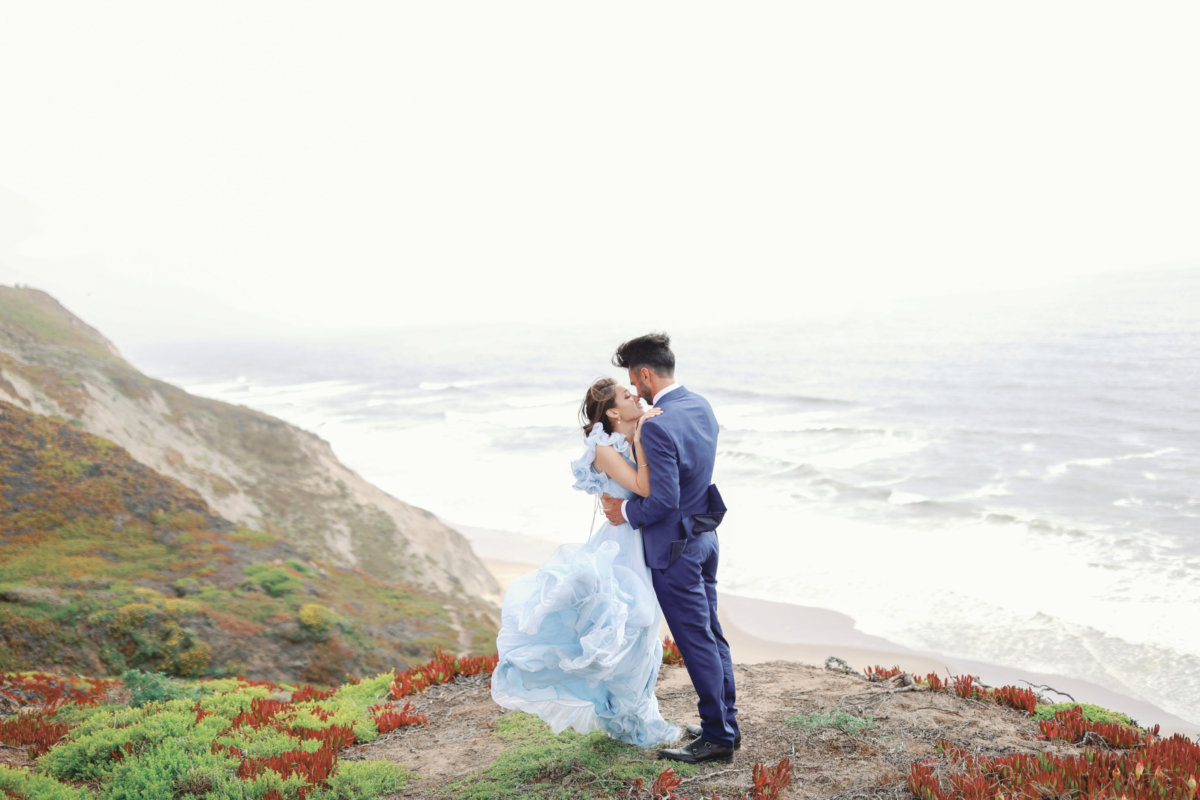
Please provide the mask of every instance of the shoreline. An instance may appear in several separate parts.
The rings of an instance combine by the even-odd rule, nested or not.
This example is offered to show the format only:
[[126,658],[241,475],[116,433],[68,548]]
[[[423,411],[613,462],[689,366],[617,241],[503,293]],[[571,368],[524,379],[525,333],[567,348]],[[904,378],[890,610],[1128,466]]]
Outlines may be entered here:
[[[1076,702],[1096,704],[1125,714],[1145,725],[1160,724],[1162,736],[1180,733],[1195,738],[1200,732],[1200,726],[1174,715],[1147,701],[1139,700],[1086,681],[918,651],[857,630],[853,618],[836,611],[719,593],[719,615],[736,664],[753,664],[786,661],[822,667],[829,656],[841,658],[859,672],[872,665],[897,666],[912,673],[972,674],[988,685],[1021,685],[1022,680],[1038,686],[1052,686],[1058,694],[1069,694]],[[478,550],[525,556],[526,561],[479,556],[501,586],[502,593],[519,576],[538,569],[537,558],[548,556],[557,545],[528,537],[469,528],[468,538],[483,533]],[[502,549],[494,547],[509,536],[516,536]],[[1065,695],[1054,699],[1069,702]]]

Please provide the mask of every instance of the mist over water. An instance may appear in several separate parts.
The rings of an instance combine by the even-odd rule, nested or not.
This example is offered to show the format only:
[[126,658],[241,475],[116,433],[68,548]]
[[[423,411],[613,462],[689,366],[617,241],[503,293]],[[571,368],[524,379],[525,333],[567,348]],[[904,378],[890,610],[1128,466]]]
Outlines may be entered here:
[[[722,527],[722,589],[736,594],[835,609],[854,617],[860,629],[920,650],[1090,680],[1200,723],[1200,304],[1200,270],[1184,270],[1068,287],[1036,297],[1009,296],[916,302],[905,307],[765,328],[712,324],[674,331],[680,382],[710,398],[722,427],[716,479],[731,511]],[[568,464],[582,448],[576,412],[586,386],[598,375],[622,376],[607,361],[619,340],[644,332],[636,322],[599,326],[592,320],[573,328],[524,326],[419,329],[315,341],[125,346],[138,366],[200,394],[257,408],[320,434],[347,464],[389,492],[460,524],[518,532],[556,542],[583,540],[593,519],[592,499],[571,490]]]

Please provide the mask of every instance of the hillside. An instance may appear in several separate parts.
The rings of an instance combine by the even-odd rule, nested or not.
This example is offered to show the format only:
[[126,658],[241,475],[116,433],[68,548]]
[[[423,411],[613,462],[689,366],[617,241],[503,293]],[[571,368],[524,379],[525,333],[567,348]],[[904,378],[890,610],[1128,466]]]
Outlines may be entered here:
[[116,442],[138,461],[173,478],[200,495],[214,513],[238,525],[279,536],[298,550],[346,568],[359,569],[381,580],[426,588],[448,596],[452,614],[480,609],[480,603],[499,603],[499,587],[463,537],[430,514],[386,494],[340,463],[328,443],[313,434],[251,409],[196,397],[172,385],[145,376],[124,360],[113,344],[42,291],[0,286],[0,399],[43,415],[60,417],[81,429]]
[[119,673],[131,667],[189,676],[246,675],[257,680],[305,680],[328,685],[350,674],[371,674],[428,659],[439,646],[450,652],[494,649],[492,624],[485,611],[453,615],[443,606],[455,602],[433,590],[405,587],[311,559],[279,536],[244,529],[214,513],[197,493],[137,462],[118,445],[59,421],[0,402],[0,645],[0,670],[44,669],[98,675]]

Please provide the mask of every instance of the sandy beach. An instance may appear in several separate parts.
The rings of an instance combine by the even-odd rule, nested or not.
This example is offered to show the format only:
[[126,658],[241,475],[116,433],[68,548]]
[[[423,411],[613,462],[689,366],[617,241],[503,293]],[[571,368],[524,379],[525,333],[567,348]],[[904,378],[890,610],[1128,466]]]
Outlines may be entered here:
[[[859,672],[872,665],[898,666],[912,673],[973,674],[989,685],[1021,685],[1022,680],[1038,686],[1050,686],[1079,702],[1093,703],[1129,714],[1134,719],[1146,725],[1160,724],[1164,735],[1179,732],[1193,737],[1200,733],[1200,726],[1171,714],[1154,705],[1081,680],[919,652],[857,630],[853,618],[832,610],[772,602],[721,593],[718,600],[721,622],[736,663],[755,664],[785,660],[822,667],[829,656],[841,658]],[[484,563],[505,590],[514,579],[538,568],[533,559],[524,562],[483,557]],[[503,550],[530,556],[553,546],[535,539],[516,535]],[[496,553],[494,546],[511,535],[488,532],[476,548]],[[1068,697],[1043,691],[1048,696],[1065,703]]]

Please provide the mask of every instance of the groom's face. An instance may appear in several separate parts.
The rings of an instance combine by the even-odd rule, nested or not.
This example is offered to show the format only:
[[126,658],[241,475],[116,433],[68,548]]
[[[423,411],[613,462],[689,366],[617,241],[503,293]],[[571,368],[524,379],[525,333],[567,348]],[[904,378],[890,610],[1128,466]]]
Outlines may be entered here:
[[653,397],[653,393],[648,385],[641,379],[640,371],[629,367],[630,384],[635,387],[639,395],[648,405],[652,403]]

